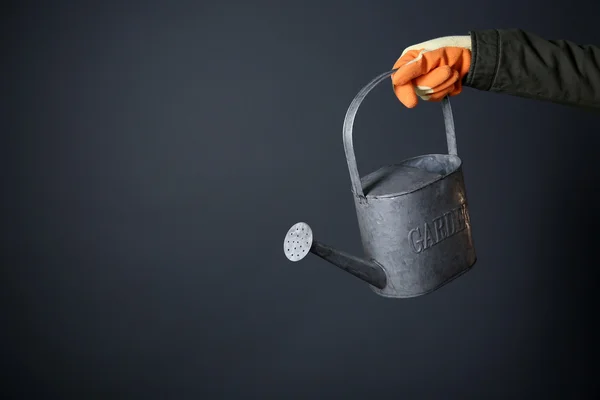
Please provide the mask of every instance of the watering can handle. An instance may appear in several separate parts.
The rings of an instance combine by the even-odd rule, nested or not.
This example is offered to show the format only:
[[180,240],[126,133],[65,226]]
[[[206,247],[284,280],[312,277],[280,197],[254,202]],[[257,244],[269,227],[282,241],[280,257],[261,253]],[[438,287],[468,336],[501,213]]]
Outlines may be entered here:
[[[349,107],[346,114],[343,126],[343,135],[344,147],[354,193],[360,197],[365,198],[358,170],[354,151],[353,147],[352,134],[353,125],[356,114],[360,105],[368,93],[378,84],[393,74],[398,69],[395,69],[384,73],[375,78],[363,88],[360,91],[355,97]],[[449,98],[446,97],[441,101],[444,118],[447,141],[448,153],[451,155],[457,155],[457,149],[454,124]]]

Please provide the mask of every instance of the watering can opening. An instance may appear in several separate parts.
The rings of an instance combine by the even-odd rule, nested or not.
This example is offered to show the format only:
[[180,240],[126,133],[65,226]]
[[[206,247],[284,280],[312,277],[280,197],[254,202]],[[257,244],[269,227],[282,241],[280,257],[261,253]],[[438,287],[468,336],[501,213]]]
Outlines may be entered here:
[[444,178],[458,170],[462,164],[461,160],[457,155],[443,154],[429,154],[408,159],[398,164],[387,165],[361,178],[361,183],[364,194],[367,198],[377,198],[398,196],[410,193],[416,191]]

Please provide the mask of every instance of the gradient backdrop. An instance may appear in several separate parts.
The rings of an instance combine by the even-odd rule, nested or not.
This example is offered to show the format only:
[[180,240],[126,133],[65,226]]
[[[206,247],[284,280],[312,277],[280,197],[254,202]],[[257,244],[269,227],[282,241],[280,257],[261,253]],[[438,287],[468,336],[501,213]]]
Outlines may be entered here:
[[[597,22],[600,5],[574,0],[550,6],[549,2],[366,1],[155,1],[133,2],[92,1],[14,2],[2,10],[2,140],[2,271],[1,288],[2,398],[165,399],[301,398],[306,399],[463,399],[590,398],[598,389],[596,306],[598,273],[598,160],[600,115],[589,111],[469,89],[453,99],[459,153],[463,159],[478,262],[472,271],[433,294],[410,300],[389,300],[373,294],[367,285],[312,255],[297,265],[286,260],[281,245],[287,229],[296,221],[308,221],[319,240],[361,256],[362,252],[341,136],[343,117],[355,93],[376,75],[389,69],[406,46],[432,38],[488,28],[521,28],[549,38],[600,44]],[[446,151],[440,104],[421,103],[413,110],[404,109],[385,82],[371,93],[360,110],[354,129],[360,173],[415,155]]]

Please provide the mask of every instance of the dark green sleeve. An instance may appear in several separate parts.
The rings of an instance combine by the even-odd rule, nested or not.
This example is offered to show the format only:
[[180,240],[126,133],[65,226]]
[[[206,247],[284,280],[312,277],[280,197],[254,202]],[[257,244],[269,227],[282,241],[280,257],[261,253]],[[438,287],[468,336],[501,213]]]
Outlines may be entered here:
[[472,45],[472,60],[470,69],[464,80],[464,85],[481,90],[500,93],[570,105],[600,109],[600,47],[589,45],[579,45],[566,40],[548,40],[531,33],[516,29],[505,30],[493,29],[494,30],[471,31]]

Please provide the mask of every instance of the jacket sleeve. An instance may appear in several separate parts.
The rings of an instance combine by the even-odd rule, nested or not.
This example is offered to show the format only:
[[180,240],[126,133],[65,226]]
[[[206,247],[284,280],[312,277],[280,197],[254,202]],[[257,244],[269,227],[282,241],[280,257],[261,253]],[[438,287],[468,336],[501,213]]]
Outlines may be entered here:
[[546,40],[534,34],[517,29],[507,30],[492,29],[494,30],[471,31],[472,47],[472,59],[470,69],[464,79],[464,85],[476,89],[582,107],[600,109],[600,47],[589,45],[579,45],[566,40]]

